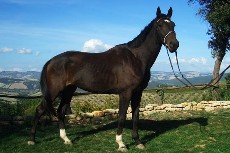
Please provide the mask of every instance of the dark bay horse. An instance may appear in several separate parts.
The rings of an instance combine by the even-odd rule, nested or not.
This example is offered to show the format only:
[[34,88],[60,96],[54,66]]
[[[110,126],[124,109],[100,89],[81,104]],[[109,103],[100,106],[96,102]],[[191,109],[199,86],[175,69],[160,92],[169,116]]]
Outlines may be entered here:
[[[172,20],[171,22],[172,10],[171,6],[167,14],[162,14],[159,6],[156,13],[156,18],[152,20],[138,36],[128,43],[116,46],[102,53],[85,53],[74,51],[68,51],[54,57],[44,65],[41,75],[41,89],[43,96],[43,98],[40,104],[36,109],[35,116],[30,138],[27,144],[35,144],[35,139],[36,127],[39,119],[44,112],[48,109],[53,115],[58,116],[60,132],[60,136],[64,141],[65,144],[71,144],[71,142],[66,135],[64,121],[66,110],[70,104],[73,94],[77,88],[79,88],[95,93],[119,94],[119,110],[118,127],[116,137],[116,141],[119,146],[119,150],[123,151],[128,150],[122,140],[122,134],[124,123],[126,119],[126,112],[131,100],[133,124],[132,138],[133,138],[138,148],[143,150],[144,146],[139,138],[138,130],[139,110],[142,93],[147,86],[150,78],[150,68],[154,63],[161,49],[162,45],[164,45],[168,48],[170,52],[175,52],[179,46],[174,29],[175,24]],[[61,101],[57,110],[55,110],[53,105],[54,101],[58,97],[60,97]]]

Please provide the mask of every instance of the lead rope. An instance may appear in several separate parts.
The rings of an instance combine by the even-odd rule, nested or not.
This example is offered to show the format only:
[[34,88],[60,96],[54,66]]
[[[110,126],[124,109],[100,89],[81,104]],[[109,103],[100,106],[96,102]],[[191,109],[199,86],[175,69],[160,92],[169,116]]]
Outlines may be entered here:
[[172,63],[169,53],[168,49],[166,46],[167,53],[169,60],[171,68],[176,79],[187,87],[188,87],[188,84],[187,84],[180,79],[179,78],[175,73]]
[[[184,82],[180,79],[179,78],[175,73],[172,63],[169,53],[168,49],[166,46],[167,53],[170,63],[171,68],[176,79],[186,86],[186,87],[190,87],[191,86],[195,88],[198,88],[190,82],[187,78],[185,78],[180,69],[177,55],[177,52],[175,52],[176,59],[177,65],[179,72],[181,75],[181,76],[187,83]],[[230,65],[227,67],[220,73],[219,78],[217,77],[213,79],[207,84],[202,88],[199,90],[202,90],[213,87],[213,88],[217,88],[219,87],[215,86],[220,80],[223,76],[226,71],[230,68]],[[217,78],[219,79],[215,82],[215,84],[212,84]],[[190,85],[190,86],[188,85],[189,83]]]
[[177,52],[175,52],[176,59],[177,65],[179,72],[184,80],[189,84],[191,84],[189,85],[194,87],[194,85],[186,78],[185,78],[180,69],[177,55]]

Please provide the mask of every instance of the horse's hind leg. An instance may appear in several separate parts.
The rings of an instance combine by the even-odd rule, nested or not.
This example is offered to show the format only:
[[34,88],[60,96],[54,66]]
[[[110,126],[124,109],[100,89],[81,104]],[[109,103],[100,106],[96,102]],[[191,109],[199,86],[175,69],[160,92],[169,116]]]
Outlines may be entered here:
[[72,143],[69,139],[66,134],[65,128],[65,124],[64,121],[67,109],[65,109],[71,106],[69,106],[74,92],[75,92],[76,88],[75,86],[67,86],[63,91],[61,97],[61,102],[59,106],[57,111],[59,123],[60,135],[60,137],[64,140],[64,144],[72,144]]
[[38,122],[40,118],[44,113],[47,107],[47,104],[44,99],[43,99],[41,103],[39,103],[41,104],[37,106],[34,119],[32,129],[31,127],[31,132],[29,142],[28,140],[28,145],[34,145],[35,143],[35,139],[36,129]]

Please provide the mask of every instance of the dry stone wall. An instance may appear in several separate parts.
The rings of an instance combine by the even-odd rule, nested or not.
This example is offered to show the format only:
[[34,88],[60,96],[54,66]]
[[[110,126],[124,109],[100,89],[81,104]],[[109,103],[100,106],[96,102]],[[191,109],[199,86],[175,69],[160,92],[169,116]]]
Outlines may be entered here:
[[[219,109],[230,109],[230,101],[201,101],[200,103],[194,102],[186,102],[179,104],[164,104],[160,105],[156,104],[148,104],[144,107],[140,108],[140,115],[145,116],[151,115],[155,113],[164,112],[185,111],[205,111],[210,112],[215,111]],[[68,115],[67,118],[70,124],[84,124],[88,123],[99,124],[103,122],[103,120],[112,120],[117,119],[119,110],[117,109],[104,109],[106,110],[89,112],[84,113]],[[24,117],[20,116],[16,116],[12,117],[10,116],[0,116],[0,125],[12,125],[10,124],[18,125],[22,125],[24,122]],[[132,118],[132,111],[130,106],[127,111],[127,118],[130,119]],[[49,117],[45,116],[40,119],[45,121],[50,120],[50,119]],[[52,118],[51,120],[55,123],[57,120],[56,118]]]
[[[144,107],[139,109],[140,111],[140,115],[145,116],[151,115],[155,113],[164,112],[184,111],[205,111],[209,112],[214,111],[218,109],[230,109],[230,101],[201,101],[200,103],[194,102],[186,102],[179,104],[164,104],[160,105],[156,104],[148,104]],[[78,115],[72,115],[68,116],[70,124],[71,123],[83,123],[87,122],[96,123],[94,124],[100,123],[105,119],[117,119],[119,110],[117,109],[105,109],[107,110],[99,111],[94,111],[90,113],[82,113]],[[127,111],[127,118],[130,119],[132,118],[132,111],[130,106]]]

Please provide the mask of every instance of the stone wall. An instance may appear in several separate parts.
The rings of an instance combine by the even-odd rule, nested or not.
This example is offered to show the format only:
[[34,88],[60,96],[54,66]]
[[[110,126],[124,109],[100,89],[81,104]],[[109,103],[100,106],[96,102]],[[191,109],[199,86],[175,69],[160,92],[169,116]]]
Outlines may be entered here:
[[[145,108],[140,108],[140,115],[143,116],[147,116],[155,113],[164,112],[185,111],[205,111],[210,112],[214,111],[218,109],[230,109],[230,101],[201,101],[200,103],[194,102],[186,102],[179,104],[174,104],[176,105],[170,104],[164,104],[160,105],[156,104],[149,104],[144,107]],[[89,124],[87,123],[99,124],[103,122],[103,120],[112,120],[117,119],[119,110],[117,109],[106,109],[102,111],[94,111],[89,113],[89,112],[85,113],[68,115],[67,118],[69,122],[69,123],[74,124]],[[24,117],[20,116],[13,116],[15,117],[7,116],[0,116],[0,125],[22,125],[24,122]],[[130,119],[132,118],[132,111],[130,106],[127,111],[127,118]],[[40,119],[42,123],[47,122],[47,120],[50,120],[50,118],[46,116],[44,116]],[[57,118],[51,118],[51,120],[55,123],[57,122]]]
[[[149,104],[144,107],[145,108],[140,108],[140,115],[145,116],[160,112],[165,112],[184,111],[205,111],[209,112],[214,111],[218,109],[230,109],[230,101],[201,101],[200,103],[194,102],[186,102],[179,104],[174,104],[176,105],[170,104],[164,104],[160,105],[156,104]],[[68,118],[70,123],[83,123],[87,122],[96,123],[94,124],[100,123],[105,119],[116,119],[118,116],[118,109],[105,109],[107,110],[99,111],[94,111],[90,113],[82,113],[78,115],[69,115]],[[130,119],[132,118],[132,111],[130,106],[127,111],[127,118]]]

